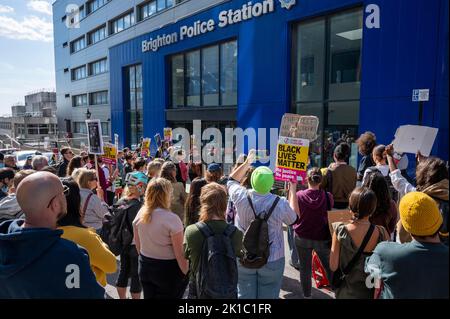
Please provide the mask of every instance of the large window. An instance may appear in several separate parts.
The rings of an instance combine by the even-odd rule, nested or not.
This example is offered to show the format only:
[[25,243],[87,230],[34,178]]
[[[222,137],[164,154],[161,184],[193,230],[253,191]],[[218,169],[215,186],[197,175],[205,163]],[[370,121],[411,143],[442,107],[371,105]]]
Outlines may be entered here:
[[122,31],[131,27],[134,23],[134,13],[131,11],[125,15],[114,20],[110,22],[110,34],[114,34]]
[[108,67],[107,60],[105,57],[104,59],[90,63],[89,66],[89,74],[90,76],[94,76],[100,74],[108,72]]
[[139,64],[126,68],[126,74],[128,86],[127,121],[128,119],[127,128],[127,141],[130,146],[138,144],[140,139],[143,135],[143,93],[142,70],[142,65]]
[[103,135],[105,136],[109,136],[109,122],[101,122],[102,132]]
[[187,107],[204,107],[237,106],[237,46],[236,41],[230,41],[219,45],[211,46],[181,54],[175,55],[171,57],[171,106],[174,108]]
[[106,38],[107,31],[106,30],[106,25],[103,25],[103,26],[95,30],[88,33],[88,44],[91,45],[96,43]]
[[72,97],[73,108],[74,107],[85,106],[89,105],[88,104],[87,94],[82,94],[80,95],[76,95]]
[[74,129],[74,133],[79,134],[87,134],[87,130],[86,123],[84,122],[73,122]]
[[74,53],[79,51],[85,48],[86,46],[85,36],[83,36],[71,42],[71,53]]
[[92,0],[87,2],[87,14],[93,13],[94,12],[109,2],[111,0]]
[[77,68],[73,69],[72,70],[72,81],[75,81],[86,78],[87,74],[86,73],[86,66],[84,65]]
[[361,52],[363,11],[359,9],[354,9],[325,17],[299,23],[294,28],[295,33],[294,42],[294,64],[295,68],[294,95],[294,112],[304,115],[315,115],[320,119],[319,137],[311,146],[311,165],[322,167],[331,163],[334,147],[343,141],[348,142],[352,147],[351,165],[356,163],[357,151],[355,140],[358,134],[361,67]]
[[[175,2],[174,0],[152,0],[144,3],[139,6],[139,21],[141,21],[150,17],[157,12],[174,6]],[[183,1],[178,0],[177,4]]]
[[103,105],[108,104],[108,91],[99,91],[101,92],[96,92],[90,93],[90,105]]

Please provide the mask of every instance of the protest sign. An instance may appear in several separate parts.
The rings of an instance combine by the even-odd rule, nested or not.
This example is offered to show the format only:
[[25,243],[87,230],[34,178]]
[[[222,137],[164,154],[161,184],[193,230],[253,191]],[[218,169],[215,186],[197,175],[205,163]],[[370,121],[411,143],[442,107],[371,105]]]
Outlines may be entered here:
[[280,130],[280,136],[298,138],[306,139],[312,142],[318,138],[317,132],[319,124],[319,119],[315,116],[304,116],[296,114],[290,114],[288,113],[283,116],[281,125]]
[[103,142],[101,126],[100,120],[96,119],[98,120],[86,120],[86,121],[88,136],[89,153],[98,155],[102,155],[103,153]]
[[394,150],[398,153],[410,153],[415,154],[419,151],[423,156],[429,156],[438,132],[437,128],[423,126],[413,125],[405,125],[398,128],[395,134],[395,138],[393,142]]
[[141,155],[142,157],[146,157],[150,155],[150,147],[151,139],[149,138],[145,138],[144,140],[143,138],[141,150]]
[[157,147],[160,148],[162,145],[161,137],[159,133],[154,136]]
[[303,139],[284,137],[280,136],[277,148],[277,154],[275,172],[275,179],[279,181],[287,181],[298,182],[306,180],[306,173],[308,161],[309,144],[309,140]]
[[333,211],[328,211],[328,221],[330,232],[332,235],[333,233],[333,223],[341,223],[348,224],[352,221],[353,215],[353,213],[349,210],[331,210]]
[[172,136],[172,128],[164,128],[164,141],[166,141],[171,142],[173,137]]
[[117,148],[113,145],[109,143],[106,143],[103,148],[104,151],[103,152],[102,159],[103,163],[110,165],[116,165],[117,161]]

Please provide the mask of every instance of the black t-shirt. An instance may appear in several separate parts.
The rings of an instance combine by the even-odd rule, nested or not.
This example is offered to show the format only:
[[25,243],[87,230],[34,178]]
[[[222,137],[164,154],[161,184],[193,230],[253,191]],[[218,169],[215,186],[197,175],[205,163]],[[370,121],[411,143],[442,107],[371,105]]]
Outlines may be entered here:
[[126,205],[130,205],[130,206],[127,211],[127,214],[128,224],[132,232],[133,232],[133,228],[132,226],[133,222],[137,215],[142,205],[142,204],[139,200],[135,199],[129,200],[125,198],[121,198],[116,204],[116,206]]

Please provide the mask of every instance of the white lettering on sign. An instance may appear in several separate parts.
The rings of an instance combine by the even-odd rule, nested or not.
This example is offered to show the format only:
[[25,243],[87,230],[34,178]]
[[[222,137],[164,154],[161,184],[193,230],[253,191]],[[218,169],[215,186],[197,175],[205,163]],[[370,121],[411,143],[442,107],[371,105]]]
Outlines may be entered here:
[[142,52],[144,53],[149,51],[156,52],[161,48],[189,38],[191,38],[214,31],[217,27],[222,28],[248,20],[266,15],[275,11],[275,0],[266,0],[256,3],[250,1],[245,4],[243,4],[241,8],[233,10],[233,9],[221,11],[218,17],[218,25],[213,18],[206,21],[197,20],[193,25],[189,26],[187,25],[181,26],[179,31],[168,35],[165,34],[159,35],[154,39],[146,40],[142,41]]
[[415,89],[414,91],[413,89],[412,101],[415,102],[429,101],[429,94],[430,90],[428,89]]

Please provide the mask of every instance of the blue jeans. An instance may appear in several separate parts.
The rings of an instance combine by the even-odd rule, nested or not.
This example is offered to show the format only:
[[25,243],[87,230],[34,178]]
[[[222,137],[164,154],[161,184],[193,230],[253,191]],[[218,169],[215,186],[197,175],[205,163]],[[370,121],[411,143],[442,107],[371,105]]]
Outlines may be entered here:
[[268,263],[261,268],[257,269],[250,269],[243,267],[238,261],[238,299],[278,299],[280,293],[282,282],[285,265],[285,258],[281,258],[281,259]]

